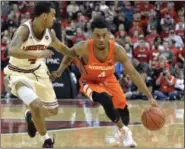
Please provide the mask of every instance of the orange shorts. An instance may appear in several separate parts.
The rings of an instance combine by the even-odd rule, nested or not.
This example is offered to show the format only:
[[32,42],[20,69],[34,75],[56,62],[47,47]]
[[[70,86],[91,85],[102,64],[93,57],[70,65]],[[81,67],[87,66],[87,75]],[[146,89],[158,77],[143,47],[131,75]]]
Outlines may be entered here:
[[91,97],[93,91],[95,91],[99,93],[103,92],[107,92],[112,98],[113,103],[115,108],[123,109],[126,105],[126,99],[124,94],[119,83],[115,77],[116,76],[112,76],[106,79],[102,82],[87,81],[87,79],[83,84],[82,78],[80,81],[80,87],[81,85],[80,91],[83,93],[92,100]]

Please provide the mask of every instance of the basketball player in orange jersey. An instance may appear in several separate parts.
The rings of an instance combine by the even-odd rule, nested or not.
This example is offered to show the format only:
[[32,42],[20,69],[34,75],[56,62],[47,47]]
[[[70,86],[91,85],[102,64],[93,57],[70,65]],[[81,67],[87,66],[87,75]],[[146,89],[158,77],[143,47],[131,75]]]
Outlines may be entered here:
[[25,114],[28,127],[28,133],[30,137],[34,137],[36,135],[36,131],[44,138],[43,148],[53,148],[54,140],[51,139],[47,133],[44,118],[50,116],[56,115],[58,110],[58,104],[55,93],[52,86],[48,73],[48,69],[45,63],[45,59],[53,54],[51,50],[47,50],[48,45],[54,47],[57,51],[69,56],[73,56],[73,53],[62,43],[58,40],[55,34],[54,30],[50,29],[52,26],[55,19],[55,10],[53,4],[45,1],[37,2],[34,9],[35,17],[33,20],[29,20],[19,26],[19,27],[15,33],[13,38],[9,46],[8,53],[10,57],[9,64],[4,70],[7,78],[9,81],[9,87],[11,88],[11,92],[25,103],[29,108],[29,109]]
[[[74,46],[72,49],[78,56],[78,65],[82,73],[80,79],[81,91],[92,101],[100,103],[103,107],[107,116],[116,124],[118,128],[118,132],[116,133],[115,138],[126,147],[136,147],[137,145],[133,139],[132,134],[129,128],[127,127],[129,123],[129,112],[125,96],[114,74],[115,64],[120,61],[124,66],[125,71],[128,73],[133,82],[137,85],[138,89],[144,93],[148,98],[149,101],[152,106],[157,106],[156,100],[152,96],[141,77],[135,69],[128,58],[124,48],[123,48],[112,40],[109,40],[109,33],[107,28],[107,24],[104,17],[98,16],[92,21],[91,28],[93,33],[92,36],[92,40],[83,41]],[[65,56],[58,70],[51,73],[51,78],[54,79],[57,77],[60,77],[65,68],[68,66],[73,59],[67,56]]]

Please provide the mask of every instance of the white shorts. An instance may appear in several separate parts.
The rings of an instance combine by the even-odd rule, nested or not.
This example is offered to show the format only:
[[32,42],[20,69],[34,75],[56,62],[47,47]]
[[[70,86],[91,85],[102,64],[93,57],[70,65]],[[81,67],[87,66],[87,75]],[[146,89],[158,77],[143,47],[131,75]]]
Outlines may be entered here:
[[14,70],[8,66],[4,69],[5,74],[8,81],[8,85],[10,88],[13,95],[17,96],[15,86],[18,82],[22,82],[28,86],[28,87],[32,88],[42,102],[44,106],[51,109],[51,108],[55,108],[58,107],[58,101],[56,100],[56,96],[53,88],[51,80],[49,78],[48,72],[49,73],[47,66],[45,64],[41,64],[41,65],[38,69],[33,72],[35,73],[28,73],[18,72],[15,68]]

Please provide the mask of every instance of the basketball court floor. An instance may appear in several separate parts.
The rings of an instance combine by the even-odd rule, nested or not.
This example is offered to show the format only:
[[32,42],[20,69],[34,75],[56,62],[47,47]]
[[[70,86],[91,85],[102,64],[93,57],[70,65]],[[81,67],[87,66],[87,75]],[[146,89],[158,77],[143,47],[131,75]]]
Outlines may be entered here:
[[[115,125],[108,119],[104,113],[103,109],[98,104],[94,104],[90,101],[86,99],[63,99],[59,101],[60,106],[58,115],[47,119],[47,127],[51,136],[55,134],[55,147],[57,148],[88,147],[96,147],[100,148],[109,147],[121,147],[121,145],[116,143],[114,139],[114,135],[117,129]],[[184,101],[158,101],[159,106],[164,110],[166,117],[166,123],[164,127],[160,130],[156,131],[150,131],[144,128],[141,122],[141,116],[143,109],[148,107],[148,102],[141,100],[129,100],[128,103],[130,109],[131,117],[131,121],[129,127],[133,131],[133,136],[138,145],[139,148],[184,148]],[[29,138],[26,132],[26,127],[24,119],[24,112],[26,108],[20,100],[10,100],[8,104],[4,99],[1,102],[1,148],[37,148],[42,146],[42,142],[40,136],[38,135],[34,138]]]

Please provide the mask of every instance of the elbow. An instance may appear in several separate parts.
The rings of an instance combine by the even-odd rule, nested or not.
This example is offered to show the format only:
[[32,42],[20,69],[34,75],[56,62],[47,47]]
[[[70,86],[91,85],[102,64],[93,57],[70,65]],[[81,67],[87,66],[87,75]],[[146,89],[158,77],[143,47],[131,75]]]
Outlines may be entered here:
[[16,57],[17,56],[17,52],[16,51],[11,49],[10,47],[7,52],[8,57],[9,56]]

